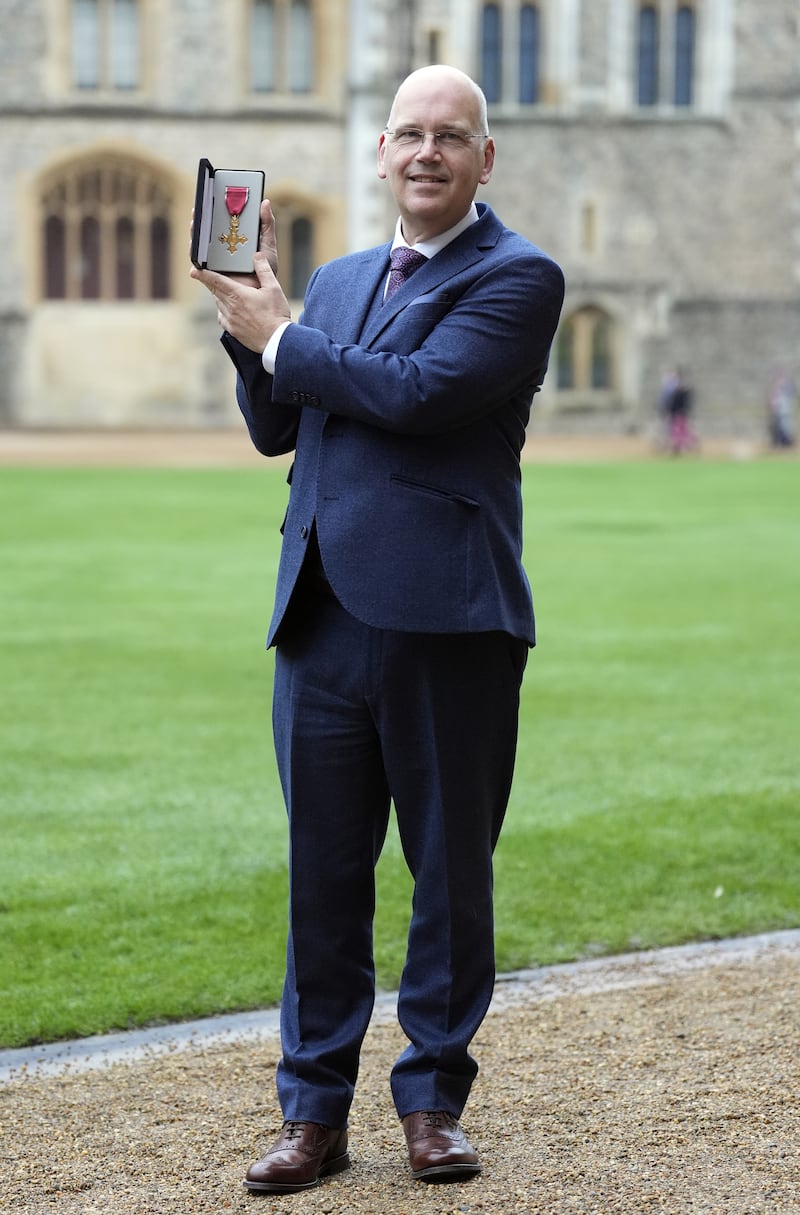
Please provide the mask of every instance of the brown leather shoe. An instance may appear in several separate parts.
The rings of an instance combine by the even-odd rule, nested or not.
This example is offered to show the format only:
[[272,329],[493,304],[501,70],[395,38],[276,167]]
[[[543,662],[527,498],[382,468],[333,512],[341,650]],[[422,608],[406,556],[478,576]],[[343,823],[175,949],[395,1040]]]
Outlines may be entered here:
[[308,1121],[287,1120],[283,1125],[280,1135],[264,1157],[250,1167],[243,1184],[249,1191],[287,1193],[311,1188],[319,1184],[321,1178],[347,1169],[350,1164],[347,1130],[331,1128]]
[[462,1130],[456,1118],[444,1111],[418,1111],[403,1118],[402,1123],[408,1146],[411,1170],[413,1178],[433,1182],[463,1180],[482,1172],[477,1155]]

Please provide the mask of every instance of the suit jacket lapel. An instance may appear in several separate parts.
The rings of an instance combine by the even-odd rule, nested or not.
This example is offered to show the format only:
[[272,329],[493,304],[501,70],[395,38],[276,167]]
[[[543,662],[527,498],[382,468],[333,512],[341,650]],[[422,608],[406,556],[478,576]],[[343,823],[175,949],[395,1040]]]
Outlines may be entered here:
[[[374,310],[368,319],[359,344],[366,346],[371,345],[400,312],[421,296],[443,291],[448,280],[461,273],[483,257],[483,249],[496,243],[500,227],[495,231],[493,225],[478,221],[464,232],[421,268],[385,303]],[[387,261],[383,270],[388,274],[388,250]]]

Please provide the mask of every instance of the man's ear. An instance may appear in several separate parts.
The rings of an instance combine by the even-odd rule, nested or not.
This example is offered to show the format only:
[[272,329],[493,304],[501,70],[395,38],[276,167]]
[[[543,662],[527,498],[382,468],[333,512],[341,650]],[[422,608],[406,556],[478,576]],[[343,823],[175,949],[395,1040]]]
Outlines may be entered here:
[[480,184],[485,184],[490,180],[493,169],[495,157],[495,147],[493,139],[488,138],[484,147],[484,164],[480,179]]
[[379,179],[386,179],[387,175],[385,167],[386,135],[382,132],[378,142],[377,155],[377,171]]

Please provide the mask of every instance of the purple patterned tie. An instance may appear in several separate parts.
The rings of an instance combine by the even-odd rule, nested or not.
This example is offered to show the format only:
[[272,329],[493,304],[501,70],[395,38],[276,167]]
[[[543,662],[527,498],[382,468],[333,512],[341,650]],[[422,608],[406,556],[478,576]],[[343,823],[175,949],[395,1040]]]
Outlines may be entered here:
[[428,260],[425,255],[407,246],[398,246],[391,252],[391,270],[385,300],[389,299],[418,268]]

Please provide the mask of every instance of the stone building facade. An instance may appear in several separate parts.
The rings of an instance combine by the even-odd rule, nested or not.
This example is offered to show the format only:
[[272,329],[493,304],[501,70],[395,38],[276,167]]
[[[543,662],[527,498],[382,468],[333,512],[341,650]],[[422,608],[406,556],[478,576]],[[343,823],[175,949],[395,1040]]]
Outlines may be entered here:
[[188,276],[188,232],[197,162],[204,155],[219,167],[263,167],[278,217],[282,280],[298,311],[307,274],[321,260],[389,238],[395,220],[391,200],[375,173],[375,148],[395,86],[411,68],[447,61],[469,71],[485,88],[498,156],[493,180],[480,193],[508,223],[551,253],[564,266],[568,290],[561,328],[533,423],[543,430],[615,433],[652,428],[662,372],[679,363],[692,380],[701,432],[752,437],[764,432],[766,387],[779,366],[800,380],[800,2],[789,0],[346,0],[0,0],[0,405],[0,425],[16,427],[226,426],[236,419],[228,362],[218,348],[211,300]]

